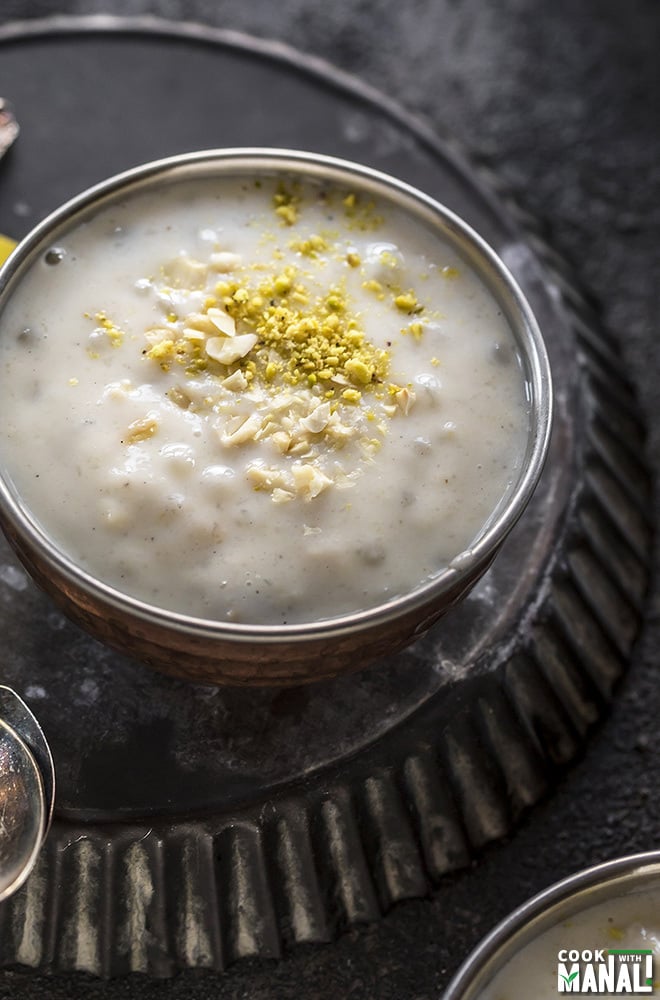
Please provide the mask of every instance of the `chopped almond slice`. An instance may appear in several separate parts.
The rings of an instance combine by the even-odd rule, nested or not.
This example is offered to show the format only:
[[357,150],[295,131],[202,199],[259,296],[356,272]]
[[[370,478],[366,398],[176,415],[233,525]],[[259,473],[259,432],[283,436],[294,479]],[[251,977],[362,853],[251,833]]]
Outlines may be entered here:
[[283,475],[281,470],[272,468],[268,468],[258,464],[253,464],[247,468],[247,476],[255,490],[266,490],[270,491],[277,487],[281,488],[285,483],[283,479]]
[[237,268],[241,262],[241,258],[238,254],[226,251],[222,251],[211,254],[210,261],[210,265],[213,270],[222,273],[231,271]]
[[295,494],[287,490],[276,487],[271,494],[271,498],[274,503],[282,503],[287,502],[295,498]]
[[103,395],[110,398],[124,398],[131,389],[133,384],[129,378],[124,378],[114,382],[108,383],[105,387]]
[[206,335],[211,336],[218,333],[218,328],[209,317],[206,313],[197,312],[193,312],[184,317],[184,321],[186,329],[191,329],[196,330]]
[[403,414],[407,415],[415,400],[415,392],[404,387],[394,394],[397,405]]
[[229,314],[222,310],[217,308],[209,308],[206,314],[217,329],[222,333],[229,337],[234,337],[236,333],[236,325],[234,320]]
[[164,277],[175,286],[191,289],[200,289],[206,284],[207,266],[201,262],[186,255],[181,255],[168,262],[163,268]]
[[225,446],[236,446],[253,440],[257,431],[261,427],[262,420],[259,414],[255,413],[246,418],[240,416],[229,422],[226,427],[220,430],[220,441]]
[[294,444],[290,447],[289,452],[291,455],[295,455],[301,458],[308,459],[314,458],[317,454],[316,450],[312,448],[310,444],[305,438],[301,438],[298,442]]
[[152,345],[158,344],[165,339],[172,337],[172,329],[165,327],[154,327],[149,329],[145,333],[146,342]]
[[300,420],[300,424],[308,431],[312,433],[318,433],[322,432],[329,422],[331,414],[329,402],[325,402],[316,407],[309,415]]
[[222,386],[234,392],[242,392],[247,388],[248,383],[243,372],[239,369],[238,369],[222,381]]
[[313,499],[319,495],[322,491],[332,485],[332,480],[318,469],[309,464],[293,464],[292,471],[295,485],[298,492],[304,495],[306,499]]
[[340,446],[356,435],[356,427],[345,424],[340,421],[331,421],[328,425],[326,431],[329,438]]
[[185,327],[183,331],[183,337],[187,340],[194,343],[203,343],[206,339],[207,334],[200,330],[189,327]]
[[257,336],[253,334],[245,334],[227,338],[217,337],[211,337],[206,344],[206,352],[208,356],[222,364],[229,365],[246,356],[257,342]]
[[292,437],[284,431],[277,431],[271,435],[271,439],[276,448],[284,455],[289,449],[292,443]]

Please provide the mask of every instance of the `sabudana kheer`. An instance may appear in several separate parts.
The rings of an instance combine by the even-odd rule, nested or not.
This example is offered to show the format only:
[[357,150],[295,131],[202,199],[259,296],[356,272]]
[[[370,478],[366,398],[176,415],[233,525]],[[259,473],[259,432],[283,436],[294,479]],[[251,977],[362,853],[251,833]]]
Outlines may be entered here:
[[474,540],[515,483],[524,454],[529,418],[524,381],[512,335],[493,298],[466,264],[433,232],[401,210],[352,190],[265,177],[178,182],[163,193],[133,193],[72,230],[36,264],[14,291],[2,316],[0,410],[3,461],[34,518],[70,558],[107,584],[154,605],[207,619],[270,624],[314,621],[375,606],[432,578]]

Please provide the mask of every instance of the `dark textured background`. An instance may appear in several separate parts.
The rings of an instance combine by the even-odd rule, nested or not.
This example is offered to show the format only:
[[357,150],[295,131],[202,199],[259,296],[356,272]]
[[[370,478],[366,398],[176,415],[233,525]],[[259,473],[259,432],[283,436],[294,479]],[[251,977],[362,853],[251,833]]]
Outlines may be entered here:
[[[468,0],[279,0],[253,0],[239,5],[235,0],[99,2],[2,0],[0,20],[65,13],[158,14],[240,29],[265,37],[278,38],[349,70],[428,118],[438,131],[451,133],[487,160],[515,191],[523,205],[545,223],[552,246],[573,262],[577,281],[593,293],[621,346],[625,366],[637,389],[649,431],[649,456],[655,476],[660,435],[660,342],[656,336],[660,266],[660,4],[655,0]],[[382,922],[351,932],[332,945],[299,951],[276,964],[242,964],[221,976],[186,975],[161,983],[134,978],[105,983],[80,976],[48,979],[20,973],[0,972],[0,998],[47,1000],[70,998],[171,998],[177,1000],[294,998],[387,998],[425,1000],[439,996],[451,973],[483,933],[523,899],[577,868],[621,854],[660,846],[660,686],[657,679],[660,638],[660,590],[654,577],[644,626],[630,671],[619,689],[611,714],[591,737],[586,751],[508,842],[491,847],[475,869],[455,877],[440,898],[398,905]]]

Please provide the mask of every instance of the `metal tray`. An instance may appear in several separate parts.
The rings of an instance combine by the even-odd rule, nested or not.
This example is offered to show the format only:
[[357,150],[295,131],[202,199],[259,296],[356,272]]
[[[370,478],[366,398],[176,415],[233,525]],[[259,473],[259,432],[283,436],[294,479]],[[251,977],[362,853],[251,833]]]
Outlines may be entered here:
[[304,688],[273,690],[215,689],[173,681],[109,651],[70,625],[30,583],[3,543],[0,547],[0,625],[4,640],[4,681],[18,690],[37,713],[54,751],[59,780],[55,822],[37,868],[21,891],[0,910],[0,963],[108,976],[135,971],[163,977],[185,968],[223,968],[240,957],[274,957],[299,944],[329,941],[354,923],[377,919],[399,900],[422,896],[511,830],[575,755],[608,703],[637,633],[647,582],[650,534],[643,428],[612,337],[529,217],[501,190],[498,179],[389,100],[336,70],[275,44],[202,27],[102,17],[25,22],[0,28],[0,93],[10,96],[22,126],[21,138],[1,169],[0,230],[18,237],[66,197],[115,171],[161,155],[221,145],[276,145],[346,156],[394,174],[432,194],[468,220],[499,252],[521,283],[542,325],[552,360],[556,389],[556,421],[551,452],[538,493],[493,567],[469,599],[415,646],[353,676]]

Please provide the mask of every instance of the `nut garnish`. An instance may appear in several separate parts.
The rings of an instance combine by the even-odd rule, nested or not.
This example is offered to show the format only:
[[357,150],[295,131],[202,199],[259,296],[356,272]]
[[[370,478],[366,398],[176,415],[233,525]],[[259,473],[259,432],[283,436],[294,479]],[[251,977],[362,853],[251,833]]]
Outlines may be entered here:
[[[177,377],[165,394],[172,405],[210,419],[220,448],[252,448],[267,443],[271,460],[248,456],[245,473],[254,490],[269,492],[274,503],[285,503],[296,497],[311,501],[330,488],[350,488],[364,463],[373,461],[391,420],[408,414],[416,399],[412,388],[390,381],[391,352],[370,342],[347,285],[349,272],[357,272],[356,281],[392,312],[393,336],[410,332],[417,341],[423,337],[424,325],[416,320],[401,331],[396,319],[402,312],[414,317],[424,310],[414,289],[401,289],[400,260],[374,243],[382,265],[392,277],[382,282],[370,276],[349,238],[332,231],[303,232],[304,202],[299,186],[279,184],[272,198],[272,208],[283,227],[298,231],[282,243],[267,230],[261,245],[269,247],[270,260],[247,261],[232,249],[214,245],[206,261],[183,253],[162,265],[158,279],[140,279],[136,285],[144,295],[151,291],[164,315],[162,321],[144,331],[143,360],[158,367],[165,378]],[[322,192],[322,201],[348,228],[375,229],[382,221],[373,203],[353,193]],[[158,423],[149,415],[130,424],[123,443],[136,445],[156,433]],[[97,329],[116,347],[124,344],[124,334],[103,311],[96,314]],[[323,270],[331,260],[340,263],[346,277],[323,281]],[[343,464],[341,454],[350,444],[354,447]]]

